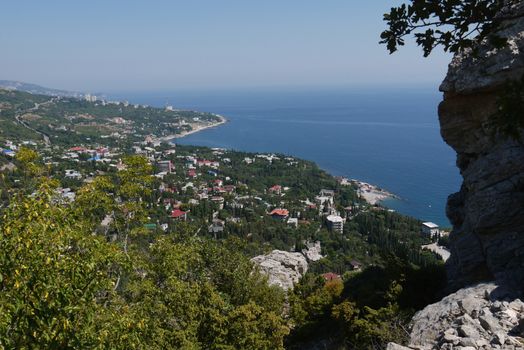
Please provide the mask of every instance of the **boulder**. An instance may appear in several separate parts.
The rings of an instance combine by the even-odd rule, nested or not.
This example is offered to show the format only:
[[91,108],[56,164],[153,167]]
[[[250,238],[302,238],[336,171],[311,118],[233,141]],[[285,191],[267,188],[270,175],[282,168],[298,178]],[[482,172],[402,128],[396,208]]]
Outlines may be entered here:
[[300,253],[294,253],[278,250],[273,250],[271,253],[264,255],[257,256],[251,259],[256,265],[259,268],[260,272],[268,276],[268,284],[278,286],[285,290],[292,289],[294,284],[298,282],[301,277],[307,272],[308,264],[305,257]]
[[317,241],[313,243],[311,242],[307,242],[306,244],[306,248],[302,250],[302,253],[310,263],[311,262],[317,261],[323,258],[321,254],[321,241]]
[[[409,349],[425,349],[429,350],[470,348],[479,349],[504,349],[508,348],[524,350],[524,333],[519,327],[524,321],[524,312],[515,312],[515,308],[519,310],[524,304],[518,298],[521,292],[517,291],[510,292],[508,288],[500,286],[494,283],[483,283],[462,289],[449,295],[438,302],[427,306],[413,317],[410,336]],[[504,299],[493,299],[494,296],[500,296],[498,289],[504,290]],[[468,300],[466,309],[462,306],[464,300]],[[491,309],[498,311],[491,313]],[[512,316],[508,318],[508,312]]]

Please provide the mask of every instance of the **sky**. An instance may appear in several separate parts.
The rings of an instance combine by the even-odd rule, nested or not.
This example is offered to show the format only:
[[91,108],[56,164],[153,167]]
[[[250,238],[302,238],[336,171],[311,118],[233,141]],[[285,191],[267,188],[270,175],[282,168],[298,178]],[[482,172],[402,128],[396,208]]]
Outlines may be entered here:
[[392,6],[401,2],[389,0],[358,1],[354,0],[129,0],[96,0],[82,1],[60,0],[3,0],[0,13],[0,79],[17,80],[60,89],[94,92],[188,90],[255,87],[420,86],[437,86],[444,77],[450,56],[437,50],[428,58],[423,58],[421,50],[414,45],[408,45],[393,55],[389,55],[384,45],[378,45],[380,32],[386,28],[381,16]]

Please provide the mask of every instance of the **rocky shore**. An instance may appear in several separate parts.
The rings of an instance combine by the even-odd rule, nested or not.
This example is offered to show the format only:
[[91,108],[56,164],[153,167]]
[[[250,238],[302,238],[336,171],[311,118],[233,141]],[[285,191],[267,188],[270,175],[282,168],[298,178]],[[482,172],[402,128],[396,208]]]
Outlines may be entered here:
[[357,194],[367,202],[372,205],[377,204],[386,199],[393,198],[398,198],[397,196],[377,186],[364,182],[353,179],[350,181],[354,183],[358,186]]

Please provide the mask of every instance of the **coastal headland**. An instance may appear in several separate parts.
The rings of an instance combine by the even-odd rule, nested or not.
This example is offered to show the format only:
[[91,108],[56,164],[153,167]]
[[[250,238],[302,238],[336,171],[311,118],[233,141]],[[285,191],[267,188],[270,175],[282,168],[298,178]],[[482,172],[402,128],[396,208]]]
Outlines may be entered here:
[[209,122],[204,124],[202,123],[190,123],[191,129],[192,130],[180,132],[182,133],[165,136],[158,140],[171,142],[176,139],[182,138],[189,135],[208,129],[220,126],[228,122],[227,118],[221,115],[217,114],[212,114],[220,119],[218,122]]

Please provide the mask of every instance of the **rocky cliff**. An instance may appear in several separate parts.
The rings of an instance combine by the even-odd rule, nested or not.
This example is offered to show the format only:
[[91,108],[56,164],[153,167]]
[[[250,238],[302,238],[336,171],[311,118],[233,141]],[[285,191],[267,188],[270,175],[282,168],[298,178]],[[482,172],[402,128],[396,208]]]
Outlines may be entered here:
[[298,282],[301,277],[307,272],[308,266],[306,259],[301,253],[294,253],[278,250],[273,250],[271,253],[257,256],[251,259],[259,268],[260,272],[268,276],[268,284],[278,286],[287,291],[293,288],[294,284]]
[[[521,141],[498,131],[496,119],[499,99],[508,82],[520,79],[524,74],[524,17],[506,22],[498,34],[508,39],[508,45],[501,49],[494,49],[489,42],[483,43],[475,55],[470,51],[455,56],[450,64],[448,73],[440,88],[445,97],[439,108],[439,114],[442,138],[457,152],[457,163],[463,178],[463,183],[459,192],[452,195],[448,198],[447,213],[454,227],[450,236],[451,246],[451,256],[447,263],[449,281],[452,288],[456,289],[480,280],[503,280],[524,286],[524,136],[520,129]],[[524,3],[511,10],[513,15],[524,14]]]
[[[438,108],[442,137],[457,153],[457,161],[463,180],[460,191],[448,197],[447,214],[454,227],[450,236],[451,255],[447,262],[448,278],[450,289],[461,289],[417,313],[413,319],[409,347],[390,343],[387,350],[420,349],[426,350],[441,349],[524,349],[524,304],[519,297],[524,291],[524,131],[515,127],[513,135],[507,132],[507,121],[500,120],[500,99],[507,90],[508,82],[524,79],[524,1],[507,12],[513,19],[505,22],[498,35],[508,39],[505,47],[495,50],[488,40],[481,44],[476,52],[471,50],[456,55],[451,62],[447,75],[440,88],[445,97]],[[516,110],[517,118],[524,121],[524,110]],[[475,282],[490,280],[495,282],[475,284]]]

